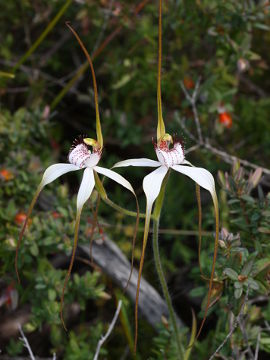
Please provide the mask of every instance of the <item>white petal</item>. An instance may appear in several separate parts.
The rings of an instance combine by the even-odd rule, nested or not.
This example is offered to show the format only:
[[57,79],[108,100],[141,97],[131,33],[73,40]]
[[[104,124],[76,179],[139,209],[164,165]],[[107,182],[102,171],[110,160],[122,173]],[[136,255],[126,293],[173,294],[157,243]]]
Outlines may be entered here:
[[79,190],[77,198],[77,207],[78,211],[81,211],[82,208],[85,203],[89,198],[93,190],[95,183],[93,170],[88,168],[87,167],[84,171],[82,181]]
[[144,256],[148,238],[149,232],[150,222],[153,203],[158,196],[160,192],[161,186],[164,178],[168,170],[166,166],[161,166],[152,172],[144,178],[143,183],[143,188],[146,195],[146,211],[144,231],[143,244],[139,272],[137,286],[137,294],[139,293],[141,274],[142,276],[142,271],[144,260]]
[[48,184],[52,182],[59,177],[64,174],[71,171],[75,171],[81,169],[77,166],[72,164],[63,163],[60,163],[52,165],[45,170],[40,186],[43,187]]
[[114,165],[113,168],[116,167],[121,167],[134,166],[157,167],[161,165],[162,164],[158,161],[155,161],[150,159],[144,158],[141,158],[137,159],[130,159],[122,161],[119,162]]
[[193,180],[200,186],[205,189],[208,190],[211,194],[213,197],[215,194],[215,182],[213,177],[211,173],[207,170],[203,168],[193,167],[179,165],[175,165],[171,167],[177,171],[189,177]]
[[132,192],[135,196],[135,194],[134,190],[132,186],[124,177],[113,171],[112,170],[97,166],[96,165],[93,169],[99,173],[108,177],[115,181]]
[[145,177],[143,181],[143,189],[146,195],[147,203],[147,212],[151,208],[154,202],[159,194],[161,188],[162,182],[168,170],[169,169],[165,166],[160,166],[160,167],[152,172],[146,176]]

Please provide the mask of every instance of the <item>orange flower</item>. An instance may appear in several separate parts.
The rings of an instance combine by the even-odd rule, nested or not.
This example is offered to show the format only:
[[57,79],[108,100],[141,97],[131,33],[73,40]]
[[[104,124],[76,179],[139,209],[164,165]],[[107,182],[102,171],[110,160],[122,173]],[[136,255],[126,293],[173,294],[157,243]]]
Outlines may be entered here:
[[26,218],[27,218],[27,214],[22,212],[20,212],[16,214],[15,219],[15,223],[18,225],[20,225],[25,222]]
[[52,212],[52,217],[55,219],[61,218],[62,216],[59,212],[55,211]]
[[228,128],[228,129],[232,127],[232,119],[231,115],[227,112],[224,112],[219,114],[219,122],[227,128]]
[[7,181],[11,180],[14,176],[13,177],[13,173],[6,169],[2,169],[1,171],[0,169],[0,178],[1,178],[6,181]]
[[186,76],[186,78],[185,76],[183,80],[184,86],[188,89],[193,89],[195,85],[194,82],[190,77]]

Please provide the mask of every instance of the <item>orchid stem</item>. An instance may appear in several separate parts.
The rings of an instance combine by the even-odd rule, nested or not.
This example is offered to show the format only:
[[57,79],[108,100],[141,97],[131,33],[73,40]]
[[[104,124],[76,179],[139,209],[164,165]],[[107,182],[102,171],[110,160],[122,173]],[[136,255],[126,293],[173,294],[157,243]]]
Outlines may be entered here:
[[[107,197],[102,197],[102,200],[108,205],[119,212],[125,215],[133,217],[137,217],[137,213],[134,211],[128,210],[118,205],[111,200]],[[139,218],[145,218],[145,213],[139,213]],[[150,217],[153,219],[153,216]]]
[[178,359],[182,359],[184,351],[180,341],[179,329],[178,328],[176,316],[173,308],[172,301],[170,296],[162,266],[160,257],[158,240],[160,215],[164,199],[166,185],[168,178],[168,174],[164,180],[162,186],[159,196],[158,196],[153,214],[153,239],[152,237],[153,246],[154,260],[157,272],[162,289],[165,300],[169,311],[169,314],[173,329],[178,352]]

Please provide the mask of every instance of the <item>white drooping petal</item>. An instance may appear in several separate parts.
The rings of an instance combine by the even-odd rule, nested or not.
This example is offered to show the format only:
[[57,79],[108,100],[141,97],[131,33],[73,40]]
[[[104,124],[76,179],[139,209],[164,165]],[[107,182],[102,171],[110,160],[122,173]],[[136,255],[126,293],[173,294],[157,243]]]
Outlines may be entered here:
[[83,168],[87,165],[85,165],[86,161],[90,158],[91,154],[91,153],[88,149],[87,145],[81,142],[75,145],[73,145],[69,153],[68,158],[69,162],[81,168]]
[[167,142],[162,142],[165,143],[155,147],[155,149],[157,157],[161,164],[166,166],[167,168],[173,166],[173,165],[182,164],[184,160],[184,151],[183,147],[180,142],[176,142],[173,147],[173,148],[169,149]]
[[119,162],[114,165],[113,168],[118,167],[137,166],[153,167],[157,167],[161,165],[160,162],[145,158],[140,158],[138,159],[130,159],[122,161]]
[[189,177],[193,180],[201,187],[207,190],[211,193],[212,197],[215,196],[215,182],[213,177],[211,173],[207,170],[203,168],[185,166],[181,165],[176,165],[172,166],[172,168],[177,171]]
[[112,170],[101,167],[95,166],[93,169],[97,172],[110,178],[118,183],[129,190],[135,195],[135,194],[134,190],[132,186],[124,177],[113,171]]
[[160,167],[152,172],[146,176],[145,177],[143,181],[143,189],[145,193],[147,201],[147,212],[151,211],[152,206],[154,202],[158,196],[161,188],[162,182],[168,170],[166,166],[160,166]]
[[80,186],[79,191],[77,197],[77,207],[78,211],[81,211],[82,208],[85,203],[89,198],[93,190],[95,183],[93,170],[92,169],[86,168],[84,171],[82,180]]
[[61,163],[56,164],[52,165],[45,170],[40,186],[42,188],[46,185],[52,182],[59,177],[66,173],[71,171],[75,171],[80,169],[79,167],[73,164]]

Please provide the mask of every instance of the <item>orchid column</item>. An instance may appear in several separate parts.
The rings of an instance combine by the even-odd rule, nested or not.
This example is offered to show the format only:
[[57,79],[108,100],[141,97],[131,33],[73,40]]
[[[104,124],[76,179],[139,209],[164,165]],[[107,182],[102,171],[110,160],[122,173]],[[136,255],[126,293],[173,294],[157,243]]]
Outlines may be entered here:
[[175,171],[183,174],[195,181],[198,187],[202,187],[210,192],[214,205],[216,221],[216,230],[212,270],[209,282],[209,287],[207,303],[204,314],[204,317],[197,335],[198,338],[204,324],[210,303],[218,244],[219,217],[218,216],[218,202],[215,189],[215,182],[213,177],[210,172],[203,168],[195,167],[185,159],[184,149],[181,141],[177,139],[173,139],[171,135],[166,132],[162,114],[161,85],[161,68],[162,46],[162,0],[159,0],[159,40],[158,63],[157,98],[158,126],[157,124],[157,140],[154,146],[158,161],[144,158],[138,159],[131,159],[119,162],[113,167],[141,166],[158,168],[146,176],[143,181],[143,187],[146,197],[146,213],[142,251],[139,270],[135,310],[135,352],[136,350],[138,325],[138,306],[140,283],[144,260],[145,251],[148,237],[153,204],[157,199],[153,217],[153,241],[154,257],[159,279],[161,283],[164,296],[168,306],[180,359],[183,353],[179,339],[177,323],[163,272],[159,255],[158,238],[159,219],[165,192],[165,188],[171,168]]

